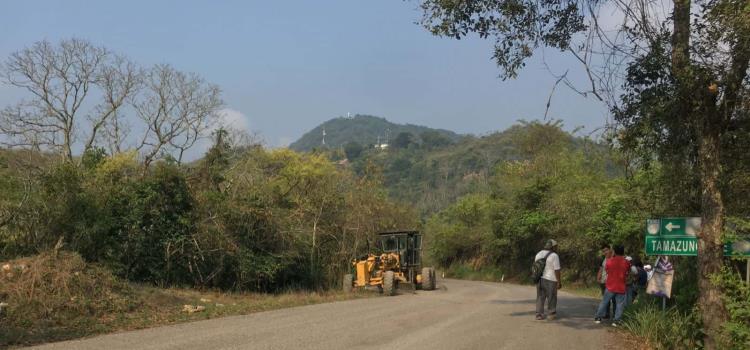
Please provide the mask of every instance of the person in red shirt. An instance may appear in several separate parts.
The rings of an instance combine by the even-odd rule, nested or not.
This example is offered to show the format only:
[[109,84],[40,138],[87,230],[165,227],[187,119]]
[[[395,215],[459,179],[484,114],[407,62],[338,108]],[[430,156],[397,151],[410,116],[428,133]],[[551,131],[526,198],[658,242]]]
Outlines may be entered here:
[[601,320],[605,315],[607,307],[611,300],[615,299],[615,313],[612,325],[617,326],[621,320],[624,309],[626,298],[626,280],[627,276],[630,271],[630,263],[624,258],[624,248],[621,244],[614,247],[614,256],[607,261],[605,267],[607,275],[607,279],[605,285],[605,293],[596,313],[595,318],[595,323],[601,323]]

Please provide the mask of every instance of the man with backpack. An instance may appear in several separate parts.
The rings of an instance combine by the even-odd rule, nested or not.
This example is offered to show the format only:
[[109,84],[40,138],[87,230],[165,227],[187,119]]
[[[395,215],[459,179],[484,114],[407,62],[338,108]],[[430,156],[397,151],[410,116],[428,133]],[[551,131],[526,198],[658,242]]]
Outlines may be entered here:
[[545,316],[544,310],[545,300],[548,304],[548,319],[552,320],[556,319],[557,290],[562,288],[560,273],[560,262],[558,254],[556,253],[557,243],[555,240],[551,239],[546,242],[543,250],[536,254],[532,268],[532,278],[537,285],[536,316],[536,320],[543,320]]

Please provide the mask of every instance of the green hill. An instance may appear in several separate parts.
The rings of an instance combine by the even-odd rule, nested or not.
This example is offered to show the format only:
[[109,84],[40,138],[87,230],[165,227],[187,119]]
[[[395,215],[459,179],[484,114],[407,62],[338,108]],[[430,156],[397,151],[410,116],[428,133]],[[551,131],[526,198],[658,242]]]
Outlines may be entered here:
[[369,150],[353,163],[354,168],[359,171],[369,163],[375,163],[382,169],[384,183],[391,196],[413,205],[424,215],[439,211],[459,198],[469,193],[487,191],[489,177],[498,163],[520,157],[513,136],[518,131],[514,128],[506,131],[480,137],[468,136],[453,144],[430,149],[424,147],[392,148],[386,151]]
[[[608,150],[606,146],[599,144],[588,139],[574,136],[562,130],[559,123],[522,122],[503,131],[481,136],[464,136],[457,142],[433,147],[415,142],[405,147],[390,147],[386,150],[366,149],[357,157],[349,160],[356,172],[363,173],[369,164],[375,164],[381,170],[384,184],[389,191],[391,197],[410,204],[425,216],[435,213],[452,204],[459,198],[471,193],[490,193],[491,178],[499,164],[509,161],[526,159],[538,149],[550,147],[572,151],[581,150],[589,157],[606,157]],[[617,176],[613,167],[610,175]]]
[[451,131],[409,124],[399,124],[390,122],[384,118],[366,115],[356,115],[350,118],[344,117],[334,118],[323,123],[306,133],[299,139],[288,146],[295,151],[310,151],[316,148],[320,148],[322,144],[323,130],[325,130],[326,147],[335,148],[341,147],[350,142],[356,142],[364,146],[376,144],[379,139],[381,143],[392,142],[400,133],[410,133],[417,140],[424,132],[432,132],[448,138],[453,142],[457,141],[463,137]]
[[[538,149],[549,147],[570,151],[583,150],[589,158],[603,156],[608,153],[607,147],[589,139],[575,136],[563,130],[560,121],[542,122],[521,122],[503,131],[481,136],[461,135],[445,130],[434,129],[422,126],[396,124],[379,117],[359,115],[352,118],[337,118],[327,121],[307,133],[289,147],[297,151],[322,150],[328,153],[333,160],[339,161],[345,158],[356,173],[363,175],[372,164],[381,172],[383,182],[391,197],[409,204],[424,216],[436,213],[465,195],[472,193],[490,193],[491,178],[499,164],[509,161],[526,159]],[[384,143],[386,130],[390,130],[389,147],[383,149],[373,146],[380,139]],[[612,176],[620,175],[614,166],[608,166],[608,173]],[[323,128],[326,132],[326,147],[321,149]]]

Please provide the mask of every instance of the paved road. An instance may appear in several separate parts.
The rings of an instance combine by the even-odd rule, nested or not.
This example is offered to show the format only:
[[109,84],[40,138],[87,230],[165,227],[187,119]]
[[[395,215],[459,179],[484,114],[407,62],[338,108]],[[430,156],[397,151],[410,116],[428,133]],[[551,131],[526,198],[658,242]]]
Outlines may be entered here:
[[614,336],[605,326],[593,324],[592,316],[596,301],[561,292],[558,310],[559,318],[555,321],[534,321],[534,289],[526,286],[453,280],[440,280],[437,291],[406,292],[396,297],[381,297],[299,307],[259,313],[107,335],[81,340],[48,344],[34,349],[131,349],[154,350],[179,349],[183,350],[200,349],[432,349],[601,349],[607,344],[611,350]]

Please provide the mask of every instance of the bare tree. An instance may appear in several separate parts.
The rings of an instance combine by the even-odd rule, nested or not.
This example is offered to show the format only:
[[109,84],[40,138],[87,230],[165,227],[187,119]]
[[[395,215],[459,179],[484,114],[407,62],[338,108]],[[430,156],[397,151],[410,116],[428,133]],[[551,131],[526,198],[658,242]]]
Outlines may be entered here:
[[[0,73],[3,82],[30,92],[31,98],[0,111],[0,134],[5,136],[1,143],[11,147],[30,147],[38,149],[51,149],[59,152],[68,160],[73,160],[73,150],[78,137],[84,137],[83,152],[93,147],[101,129],[115,118],[126,100],[137,88],[139,77],[138,69],[124,57],[112,53],[104,48],[95,46],[85,40],[69,39],[54,45],[46,41],[40,41],[30,47],[14,53],[7,59]],[[98,98],[102,101],[88,101]]]
[[157,65],[146,73],[144,81],[144,89],[133,104],[135,110],[139,118],[145,125],[145,130],[136,149],[143,154],[145,167],[149,166],[157,157],[171,149],[177,152],[176,161],[181,162],[186,150],[193,146],[199,138],[204,137],[218,117],[218,111],[223,103],[220,98],[220,90],[217,86],[207,83],[197,75],[182,73],[167,65]]

